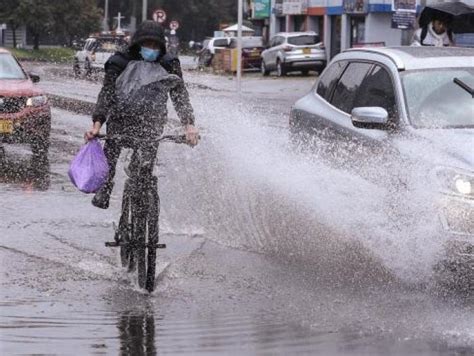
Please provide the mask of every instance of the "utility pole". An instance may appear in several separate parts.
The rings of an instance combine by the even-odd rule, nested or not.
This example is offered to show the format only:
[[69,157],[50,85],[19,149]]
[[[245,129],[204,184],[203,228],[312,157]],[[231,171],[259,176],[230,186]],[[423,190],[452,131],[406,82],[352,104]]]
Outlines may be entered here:
[[237,62],[237,91],[240,99],[242,88],[242,35],[243,13],[243,0],[238,0],[238,20],[237,43],[238,43],[237,50],[237,57],[238,55]]
[[142,22],[146,21],[147,19],[147,14],[148,4],[147,0],[143,0],[142,17]]
[[108,21],[108,12],[109,6],[108,4],[109,0],[105,0],[104,17],[103,27],[103,31],[107,31],[109,30]]

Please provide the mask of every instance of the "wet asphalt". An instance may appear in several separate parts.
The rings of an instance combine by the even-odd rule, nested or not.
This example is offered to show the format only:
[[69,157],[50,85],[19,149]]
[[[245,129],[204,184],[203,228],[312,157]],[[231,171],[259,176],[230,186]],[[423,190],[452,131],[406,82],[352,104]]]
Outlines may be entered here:
[[[472,355],[474,351],[474,303],[471,295],[436,289],[429,277],[420,277],[415,283],[393,272],[383,259],[362,248],[336,227],[339,217],[323,206],[317,211],[294,198],[297,194],[311,194],[306,173],[282,170],[290,156],[284,154],[288,113],[291,104],[312,87],[315,77],[261,78],[255,74],[249,75],[242,102],[234,94],[235,83],[230,77],[187,71],[186,76],[203,140],[195,149],[171,144],[162,145],[156,170],[160,180],[161,214],[161,240],[168,248],[159,252],[157,290],[150,295],[140,290],[134,277],[120,267],[117,251],[105,247],[104,242],[113,239],[114,225],[118,219],[128,153],[124,152],[119,163],[117,181],[109,210],[98,210],[90,204],[91,196],[78,192],[69,181],[67,171],[69,163],[83,143],[82,134],[90,125],[90,116],[53,107],[53,116],[49,174],[33,172],[28,147],[6,146],[0,172],[0,355],[153,355],[157,354],[314,355]],[[42,76],[41,86],[51,94],[92,103],[101,83],[71,79],[65,66],[32,65]],[[344,191],[341,176],[328,169],[325,174],[331,199],[364,199]],[[180,130],[172,111],[168,132]],[[401,253],[399,247],[387,254]]]

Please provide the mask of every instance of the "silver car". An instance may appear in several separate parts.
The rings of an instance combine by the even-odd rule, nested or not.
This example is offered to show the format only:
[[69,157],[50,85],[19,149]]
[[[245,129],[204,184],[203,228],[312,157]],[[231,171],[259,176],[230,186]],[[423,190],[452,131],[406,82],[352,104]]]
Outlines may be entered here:
[[270,41],[269,47],[262,53],[261,71],[264,76],[269,75],[271,71],[276,71],[278,76],[283,76],[292,71],[300,71],[306,76],[310,70],[314,70],[320,72],[325,68],[327,62],[327,58],[324,46],[318,34],[314,32],[293,32],[289,33],[277,33]]
[[392,48],[369,48],[348,50],[336,56],[323,73],[311,92],[295,103],[290,115],[290,130],[293,143],[305,149],[317,145],[320,157],[359,174],[369,181],[394,193],[387,201],[404,200],[407,204],[413,197],[410,192],[422,192],[427,199],[419,207],[423,214],[418,215],[409,210],[399,212],[401,225],[410,220],[419,227],[425,228],[432,238],[438,238],[445,250],[436,267],[437,271],[466,276],[463,281],[465,287],[474,288],[474,63],[474,49],[459,48],[411,47]]

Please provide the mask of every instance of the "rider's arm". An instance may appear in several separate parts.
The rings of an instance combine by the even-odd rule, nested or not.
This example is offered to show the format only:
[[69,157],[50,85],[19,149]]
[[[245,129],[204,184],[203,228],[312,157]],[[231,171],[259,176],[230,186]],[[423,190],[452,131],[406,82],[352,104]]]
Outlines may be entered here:
[[109,113],[115,102],[115,82],[118,77],[120,73],[119,68],[112,64],[106,65],[106,68],[103,86],[99,94],[95,109],[92,116],[93,122],[99,122],[102,124],[106,122]]
[[[180,82],[177,86],[170,90],[170,96],[176,111],[180,120],[183,125],[194,125],[195,120],[194,116],[194,112],[190,101],[189,94],[184,84],[184,82]],[[178,58],[171,58],[165,61],[165,67],[169,73],[177,75],[181,78],[183,77],[181,68],[180,63]]]

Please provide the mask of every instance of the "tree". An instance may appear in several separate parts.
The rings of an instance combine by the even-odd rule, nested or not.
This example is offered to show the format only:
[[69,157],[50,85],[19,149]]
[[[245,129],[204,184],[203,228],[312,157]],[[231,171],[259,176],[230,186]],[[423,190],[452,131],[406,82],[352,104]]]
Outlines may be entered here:
[[18,0],[0,0],[0,23],[6,23],[12,31],[13,37],[13,47],[16,48],[17,46],[16,31],[21,25],[23,23],[19,20],[20,18],[18,13],[20,4]]
[[17,0],[19,3],[19,8],[17,14],[18,18],[25,24],[30,31],[33,37],[34,47],[35,50],[39,49],[40,39],[41,35],[45,33],[47,30],[52,28],[53,24],[52,10],[56,4],[52,5],[49,0]]
[[70,47],[75,38],[80,38],[88,36],[92,32],[100,30],[101,13],[100,9],[96,6],[96,0],[66,0],[51,9],[53,18],[52,29],[59,34],[63,34],[67,37]]

